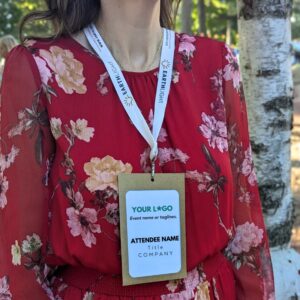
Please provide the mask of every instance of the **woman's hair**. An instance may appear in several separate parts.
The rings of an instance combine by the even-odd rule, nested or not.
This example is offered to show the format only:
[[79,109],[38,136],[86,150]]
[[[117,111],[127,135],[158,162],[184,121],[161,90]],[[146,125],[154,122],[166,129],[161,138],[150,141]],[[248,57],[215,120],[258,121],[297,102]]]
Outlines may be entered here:
[[0,38],[0,56],[4,54],[4,56],[17,45],[17,42],[15,38],[11,35],[6,35]]
[[[92,22],[95,22],[99,14],[101,7],[100,0],[45,0],[48,9],[44,11],[39,11],[33,12],[25,16],[22,21],[20,27],[20,40],[24,42],[23,30],[24,32],[24,27],[28,22],[42,20],[51,21],[54,27],[53,38],[65,35],[71,35],[81,30]],[[181,0],[161,0],[161,9],[160,22],[162,27],[173,29],[175,24],[175,19],[179,4]]]

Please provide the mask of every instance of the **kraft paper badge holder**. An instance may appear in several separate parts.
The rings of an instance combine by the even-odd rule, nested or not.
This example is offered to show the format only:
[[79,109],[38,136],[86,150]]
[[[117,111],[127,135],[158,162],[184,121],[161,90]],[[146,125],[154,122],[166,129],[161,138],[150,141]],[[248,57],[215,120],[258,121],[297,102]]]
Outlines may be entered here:
[[185,211],[185,189],[184,173],[156,173],[153,181],[151,181],[151,174],[145,173],[139,174],[122,174],[118,175],[120,218],[121,252],[122,256],[122,277],[124,286],[184,278],[187,274],[186,259]]

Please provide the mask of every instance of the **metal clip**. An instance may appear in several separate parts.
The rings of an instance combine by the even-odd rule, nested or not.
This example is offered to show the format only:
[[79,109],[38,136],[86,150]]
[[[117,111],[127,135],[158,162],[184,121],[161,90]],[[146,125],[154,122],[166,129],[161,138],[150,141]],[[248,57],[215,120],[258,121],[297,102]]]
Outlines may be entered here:
[[155,171],[155,160],[154,158],[151,162],[151,181],[154,181]]

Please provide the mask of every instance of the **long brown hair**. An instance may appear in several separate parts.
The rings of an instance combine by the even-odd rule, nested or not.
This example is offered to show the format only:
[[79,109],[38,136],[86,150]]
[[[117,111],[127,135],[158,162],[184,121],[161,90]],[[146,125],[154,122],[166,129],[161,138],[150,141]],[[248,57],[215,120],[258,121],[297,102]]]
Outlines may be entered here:
[[[79,31],[92,22],[95,22],[101,9],[100,0],[45,0],[48,9],[44,11],[35,11],[25,16],[21,22],[20,29],[20,40],[24,42],[24,36],[23,34],[25,25],[29,22],[41,20],[53,22],[52,23],[54,31],[53,32],[52,38],[56,38],[56,37],[73,34]],[[162,27],[174,29],[176,16],[179,4],[181,0],[161,0],[161,9],[160,22]]]

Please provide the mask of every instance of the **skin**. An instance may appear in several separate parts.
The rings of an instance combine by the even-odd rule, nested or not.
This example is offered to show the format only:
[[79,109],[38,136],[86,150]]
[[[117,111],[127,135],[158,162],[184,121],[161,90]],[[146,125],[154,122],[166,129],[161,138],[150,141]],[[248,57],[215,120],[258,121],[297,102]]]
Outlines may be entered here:
[[[161,43],[162,33],[162,29],[160,25],[160,0],[99,0],[101,3],[101,10],[96,25],[109,48],[115,58],[125,71],[144,72],[159,66],[159,52],[157,50]],[[80,32],[73,36],[73,37],[86,48],[92,50],[83,33],[84,32]]]

